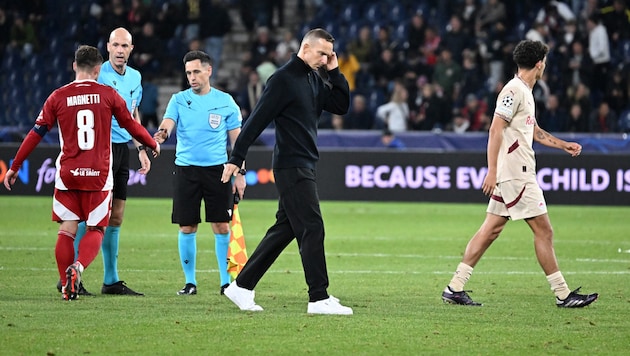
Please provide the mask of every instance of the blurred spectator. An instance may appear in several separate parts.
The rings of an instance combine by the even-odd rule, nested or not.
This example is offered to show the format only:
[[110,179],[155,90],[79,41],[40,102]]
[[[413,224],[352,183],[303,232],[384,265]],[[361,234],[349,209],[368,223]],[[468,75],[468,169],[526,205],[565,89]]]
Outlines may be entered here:
[[467,132],[469,127],[470,127],[470,122],[467,118],[462,115],[458,113],[454,116],[452,129],[455,133],[459,133],[459,134]]
[[534,41],[539,41],[545,43],[549,42],[546,40],[547,34],[547,26],[543,23],[538,21],[533,24],[531,29],[526,33],[525,38],[526,39]]
[[587,20],[587,26],[589,33],[589,54],[593,64],[591,87],[595,92],[596,98],[599,100],[606,90],[606,85],[611,57],[608,35],[605,28],[601,23],[598,16],[594,15]]
[[564,86],[569,87],[577,85],[580,83],[584,83],[589,86],[592,76],[593,63],[589,55],[585,52],[583,43],[579,41],[572,42],[571,49],[563,65],[563,70]]
[[148,73],[155,75],[160,74],[162,57],[164,53],[164,49],[163,42],[155,35],[153,22],[146,22],[142,28],[142,32],[138,35],[136,37],[132,59],[137,69],[143,74]]
[[589,131],[593,133],[609,133],[616,132],[617,130],[618,117],[610,108],[606,101],[602,101],[597,108],[592,111],[589,118]]
[[339,131],[343,130],[344,126],[344,120],[343,116],[336,114],[332,114],[331,119],[331,125],[333,130]]
[[351,53],[345,48],[339,48],[337,51],[338,67],[341,72],[345,77],[348,82],[350,93],[354,92],[356,88],[356,76],[360,69],[361,69],[361,65],[355,56]]
[[545,25],[552,38],[558,38],[563,31],[564,23],[567,21],[574,21],[576,17],[569,6],[563,2],[552,0],[540,9],[536,17],[536,21]]
[[479,100],[475,94],[468,94],[465,102],[465,106],[461,108],[459,116],[464,117],[469,124],[468,131],[479,131],[483,130],[484,126],[483,118],[486,114],[487,109],[487,105],[484,100]]
[[143,91],[142,95],[142,99],[138,108],[143,126],[147,128],[156,128],[159,126],[159,122],[157,114],[157,109],[159,105],[159,91],[158,86],[153,82],[154,76],[148,73],[143,75],[142,87]]
[[546,109],[546,105],[548,98],[551,93],[550,89],[547,83],[547,74],[545,73],[542,78],[537,81],[533,89],[532,93],[534,97],[536,109],[535,113],[539,117]]
[[353,40],[349,43],[347,48],[349,52],[353,54],[362,65],[363,66],[368,67],[370,63],[373,59],[375,48],[375,43],[372,37],[371,30],[369,26],[365,25],[360,28],[359,33],[357,38]]
[[477,65],[478,61],[476,53],[469,50],[464,50],[463,57],[461,87],[458,97],[455,104],[458,106],[464,105],[466,96],[470,94],[482,95],[485,91],[483,70]]
[[504,23],[506,19],[506,8],[504,3],[500,0],[487,0],[482,6],[477,14],[475,25],[476,36],[480,38],[484,38],[488,37],[488,34],[494,31],[496,24],[500,22]]
[[445,33],[441,40],[441,47],[449,49],[455,62],[461,64],[463,60],[463,54],[464,50],[474,48],[474,43],[469,35],[464,31],[461,18],[457,15],[452,15],[451,17]]
[[344,116],[343,123],[343,128],[347,130],[368,130],[373,128],[374,124],[374,114],[369,110],[368,110],[366,98],[360,94],[355,94],[352,99],[352,102],[348,113]]
[[546,108],[544,112],[539,116],[537,120],[540,127],[549,132],[562,132],[566,130],[568,119],[567,113],[560,105],[559,99],[557,95],[553,94],[547,98]]
[[612,111],[619,113],[629,106],[630,98],[628,89],[629,84],[627,74],[621,69],[617,69],[612,73],[612,77],[608,86],[605,98],[606,102],[608,102]]
[[490,92],[487,94],[485,102],[487,103],[487,110],[486,112],[487,116],[492,117],[494,116],[494,112],[496,107],[496,103],[498,96],[499,92],[500,93],[504,86],[504,82],[497,82]]
[[11,47],[19,50],[23,58],[27,58],[34,52],[39,51],[39,42],[37,37],[35,28],[29,20],[25,19],[25,15],[17,13],[14,17],[12,26],[11,26],[9,38]]
[[476,0],[465,0],[460,9],[455,12],[462,17],[464,32],[471,36],[475,36],[475,23],[478,11],[478,5],[476,4]]
[[408,96],[408,90],[399,82],[395,82],[391,96],[390,101],[378,107],[376,111],[376,119],[380,121],[380,126],[388,129],[393,132],[402,132],[407,130],[407,124],[410,112],[407,102]]
[[264,61],[268,60],[275,61],[275,50],[277,46],[276,41],[272,38],[268,27],[259,27],[256,31],[256,38],[252,43],[250,48],[252,65],[256,67]]
[[590,115],[592,108],[592,103],[590,97],[590,91],[587,86],[583,83],[579,83],[575,85],[567,88],[568,105],[578,104],[580,106],[582,114],[586,115],[586,116]]
[[413,53],[421,51],[421,47],[424,42],[424,36],[426,28],[426,24],[422,13],[414,13],[411,18],[409,28],[407,34],[407,39],[409,46],[408,52]]
[[150,20],[151,16],[150,9],[140,0],[131,0],[131,4],[130,9],[127,13],[127,21],[131,33],[134,36],[138,35],[142,30],[142,28],[146,22]]
[[396,59],[391,49],[384,49],[380,54],[380,58],[370,67],[370,71],[375,81],[375,86],[389,93],[392,84],[394,80],[402,78],[402,77],[405,72],[404,64]]
[[567,124],[566,131],[569,132],[579,133],[580,132],[588,132],[588,118],[587,114],[583,112],[581,106],[577,103],[573,103],[570,107]]
[[236,3],[239,10],[240,18],[241,21],[248,33],[253,33],[255,26],[256,19],[254,13],[254,8],[249,0],[235,0],[231,3]]
[[184,20],[182,24],[182,28],[180,32],[182,33],[183,39],[185,42],[189,42],[193,40],[199,38],[199,27],[201,12],[202,0],[188,0],[180,2],[183,4],[183,8]]
[[433,83],[440,87],[446,104],[452,106],[458,95],[462,78],[462,69],[460,65],[453,60],[451,51],[447,48],[443,48],[439,55],[439,59],[436,65],[433,74]]
[[400,58],[398,55],[400,50],[402,49],[402,45],[396,41],[391,38],[390,28],[385,25],[381,25],[378,29],[376,38],[374,52],[377,53],[382,53],[385,49],[389,49],[392,52],[396,59]]
[[425,58],[426,64],[430,66],[434,66],[437,61],[437,51],[440,45],[441,39],[438,33],[436,28],[430,26],[425,29],[424,41],[421,46],[421,52]]
[[621,40],[630,40],[630,11],[626,4],[626,0],[613,0],[612,5],[601,8],[601,12],[603,19],[603,24],[607,30],[608,35],[613,49],[618,49]]
[[224,41],[224,36],[230,32],[232,27],[231,19],[227,10],[223,4],[223,0],[206,0],[201,2],[201,8],[199,18],[199,38],[203,40],[204,44],[204,51],[209,54],[213,61],[213,72],[218,74],[221,65]]
[[112,0],[103,6],[102,11],[100,23],[101,23],[100,29],[101,38],[108,38],[111,31],[119,27],[128,28],[126,12],[124,5],[122,0]]
[[300,45],[298,41],[295,37],[292,31],[288,30],[283,31],[282,39],[278,43],[276,47],[276,65],[280,66],[284,65],[291,57],[292,53],[297,53]]
[[447,126],[450,120],[451,109],[445,105],[441,97],[435,92],[434,87],[431,83],[425,83],[422,87],[421,91],[415,99],[410,121],[410,129],[427,131],[432,130],[441,130]]
[[384,129],[381,136],[381,143],[383,147],[391,149],[402,150],[406,148],[405,144],[398,138],[395,136],[393,132],[388,129]]
[[245,87],[239,92],[238,97],[238,102],[241,109],[242,117],[244,121],[246,120],[260,98],[261,97],[264,86],[257,71],[249,71],[248,79],[249,79]]
[[258,74],[264,86],[269,78],[277,69],[277,67],[274,62],[275,57],[274,52],[270,52],[268,57],[255,67],[255,70]]
[[[156,35],[163,41],[174,40],[180,40],[179,36],[175,35],[180,23],[184,22],[183,6],[172,2],[164,2],[154,15],[155,31]],[[178,63],[180,59],[179,53],[177,53]]]

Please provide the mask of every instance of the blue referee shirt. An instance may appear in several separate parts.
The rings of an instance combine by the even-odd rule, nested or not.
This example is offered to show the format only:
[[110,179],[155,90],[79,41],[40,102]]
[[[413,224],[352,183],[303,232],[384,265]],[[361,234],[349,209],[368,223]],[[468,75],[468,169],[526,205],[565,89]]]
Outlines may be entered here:
[[200,166],[205,167],[223,164],[227,162],[227,154],[228,132],[241,127],[242,119],[240,109],[232,97],[228,94],[215,88],[211,88],[210,92],[204,95],[196,95],[190,88],[172,95],[165,112],[164,119],[170,119],[175,121],[177,142],[175,164],[179,166]]
[[[125,101],[132,116],[134,111],[138,106],[142,98],[141,75],[139,71],[127,66],[124,74],[122,75],[115,71],[110,62],[106,61],[102,66],[97,82],[107,85],[116,89],[118,93]],[[112,143],[126,143],[131,140],[131,136],[125,129],[120,127],[116,119],[112,116]]]

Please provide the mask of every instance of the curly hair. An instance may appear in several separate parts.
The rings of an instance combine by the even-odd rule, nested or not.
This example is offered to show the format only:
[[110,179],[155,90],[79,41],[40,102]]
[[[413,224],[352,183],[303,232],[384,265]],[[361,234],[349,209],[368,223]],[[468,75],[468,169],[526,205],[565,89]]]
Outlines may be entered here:
[[517,44],[513,52],[513,59],[519,68],[527,69],[531,69],[535,67],[536,63],[544,59],[547,54],[549,50],[548,46],[539,41],[523,40]]

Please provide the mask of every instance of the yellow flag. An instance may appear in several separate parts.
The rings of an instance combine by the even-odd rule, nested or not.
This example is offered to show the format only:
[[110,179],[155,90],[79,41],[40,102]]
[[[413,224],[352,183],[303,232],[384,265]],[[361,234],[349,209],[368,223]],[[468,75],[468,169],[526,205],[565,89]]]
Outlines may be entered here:
[[234,204],[230,237],[230,241],[228,249],[228,256],[227,260],[228,264],[228,271],[234,280],[242,269],[248,259],[245,242],[245,239],[238,209],[238,204]]

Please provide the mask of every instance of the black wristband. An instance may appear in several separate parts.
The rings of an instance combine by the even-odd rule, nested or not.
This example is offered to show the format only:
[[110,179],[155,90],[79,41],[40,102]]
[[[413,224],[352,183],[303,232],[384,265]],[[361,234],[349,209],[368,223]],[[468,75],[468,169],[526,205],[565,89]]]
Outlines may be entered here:
[[245,175],[247,172],[247,170],[242,168],[240,170],[239,168],[238,174],[243,175]]
[[141,145],[137,147],[137,151],[139,152],[145,150],[146,150],[147,147],[143,145]]

